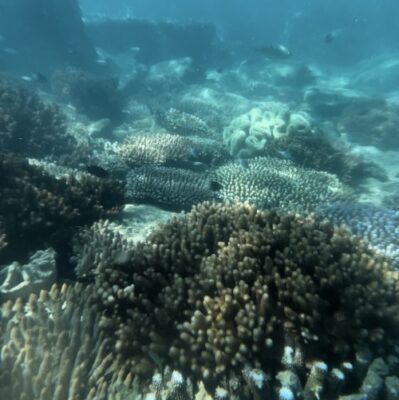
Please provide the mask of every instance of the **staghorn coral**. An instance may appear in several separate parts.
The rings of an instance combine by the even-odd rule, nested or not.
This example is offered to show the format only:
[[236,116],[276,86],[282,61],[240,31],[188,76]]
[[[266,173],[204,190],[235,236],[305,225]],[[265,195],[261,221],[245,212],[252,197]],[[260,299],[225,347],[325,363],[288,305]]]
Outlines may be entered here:
[[286,134],[287,122],[287,111],[282,104],[281,110],[275,109],[276,105],[273,104],[262,108],[254,108],[249,111],[232,120],[228,127],[224,128],[223,137],[224,143],[232,156],[245,157],[249,157],[262,154],[267,144],[268,140],[279,137]]
[[56,107],[44,104],[35,94],[31,93],[27,90],[12,84],[6,81],[0,81],[0,146],[2,150],[16,153],[27,156],[34,157],[56,156],[67,155],[75,150],[76,142],[72,136],[67,132],[64,118],[57,109]]
[[14,304],[9,301],[1,306],[1,350],[2,362],[0,366],[0,397],[12,400],[33,399],[77,399],[94,400],[109,399],[116,388],[121,387],[131,380],[127,367],[119,366],[117,360],[113,359],[110,351],[111,342],[98,333],[100,315],[96,311],[96,307],[90,304],[91,288],[84,288],[81,284],[70,288],[64,285],[60,290],[54,285],[49,293],[42,290],[39,297],[31,295],[26,305],[19,299]]
[[175,109],[176,108],[171,108],[166,111],[157,111],[157,117],[158,123],[168,131],[179,135],[186,136],[215,137],[217,133],[213,131],[204,120],[199,117],[189,113]]
[[227,164],[216,169],[211,173],[210,180],[218,185],[217,198],[224,201],[235,201],[248,202],[262,208],[277,208],[286,210],[305,211],[313,210],[316,206],[328,202],[349,199],[352,195],[351,191],[337,179],[335,175],[324,172],[307,169],[296,166],[290,161],[271,157],[259,157],[247,160],[243,163],[236,162]]
[[[92,266],[95,270],[93,299],[101,311],[103,334],[115,339],[116,357],[131,361],[131,374],[150,380],[155,371],[164,366],[180,371],[196,385],[202,381],[220,399],[227,393],[231,399],[279,398],[280,388],[306,399],[318,398],[333,399],[337,394],[349,394],[359,389],[375,356],[388,356],[397,342],[399,293],[399,274],[390,270],[384,259],[376,254],[346,231],[321,220],[259,211],[248,205],[213,205],[206,203],[196,207],[183,218],[174,219],[153,233],[147,242],[133,247],[129,255],[115,263],[114,255],[102,259]],[[385,375],[394,374],[397,357],[393,357]],[[347,379],[346,384],[337,389],[339,379]],[[311,370],[306,379],[307,364]],[[93,246],[105,241],[98,239]]]
[[107,223],[97,224],[82,236],[82,244],[100,252],[86,265],[95,272],[87,283],[87,269],[82,270],[87,285],[53,287],[49,293],[42,291],[39,297],[32,295],[28,302],[7,302],[1,306],[0,345],[1,349],[0,378],[0,396],[12,400],[31,398],[90,400],[121,399],[198,400],[322,399],[331,400],[341,397],[350,400],[361,394],[384,400],[392,399],[398,380],[398,357],[390,354],[399,328],[396,312],[399,300],[398,275],[388,270],[384,261],[343,230],[319,220],[261,212],[250,206],[240,205],[221,206],[204,203],[183,217],[171,221],[153,233],[148,242],[133,246],[111,233]]
[[319,207],[317,211],[320,215],[329,219],[335,224],[340,225],[345,225],[353,234],[358,236],[364,240],[371,248],[387,257],[395,268],[399,270],[399,211],[377,206],[370,203],[339,202]]
[[126,195],[129,200],[154,203],[173,210],[185,210],[189,209],[196,204],[206,200],[211,200],[215,197],[210,182],[206,176],[188,170],[173,168],[150,166],[132,169],[126,176]]
[[100,218],[110,217],[118,212],[124,200],[123,185],[119,182],[106,179],[101,179],[86,173],[77,174],[73,172],[68,175],[58,178],[48,173],[45,168],[31,165],[25,160],[16,156],[0,153],[0,218],[2,219],[4,232],[7,236],[8,245],[1,253],[1,262],[8,262],[17,259],[19,260],[30,251],[42,248],[44,242],[56,240],[57,233],[63,232],[70,228],[90,223]]
[[131,166],[152,165],[175,164],[181,161],[187,160],[190,156],[191,152],[191,142],[187,139],[178,135],[166,134],[158,133],[160,134],[153,134],[133,136],[126,139],[119,147],[118,151],[121,157]]

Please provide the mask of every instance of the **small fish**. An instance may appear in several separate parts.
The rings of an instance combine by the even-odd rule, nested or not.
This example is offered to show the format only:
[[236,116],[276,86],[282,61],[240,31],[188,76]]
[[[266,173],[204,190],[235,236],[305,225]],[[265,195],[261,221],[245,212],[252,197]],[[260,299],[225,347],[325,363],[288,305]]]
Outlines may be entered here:
[[273,46],[275,45],[262,46],[255,49],[257,53],[258,53],[267,58],[275,60],[280,60],[290,58],[292,54],[291,53],[285,46],[280,44],[280,45]]
[[110,175],[108,171],[107,172],[104,168],[94,165],[86,165],[86,167],[85,168],[87,172],[99,178],[108,178]]

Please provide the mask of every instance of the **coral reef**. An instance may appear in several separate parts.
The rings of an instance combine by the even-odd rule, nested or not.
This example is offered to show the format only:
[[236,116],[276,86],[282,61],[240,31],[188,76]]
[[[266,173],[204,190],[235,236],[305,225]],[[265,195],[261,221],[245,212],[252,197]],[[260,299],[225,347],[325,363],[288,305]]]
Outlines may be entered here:
[[0,367],[0,396],[12,400],[31,398],[54,399],[65,398],[103,400],[108,399],[213,400],[306,399],[356,399],[358,395],[387,400],[397,387],[399,358],[392,353],[398,331],[399,278],[384,261],[346,231],[316,219],[266,213],[245,205],[212,205],[205,202],[183,217],[174,219],[154,232],[146,243],[132,245],[110,231],[107,223],[96,224],[80,237],[80,246],[89,257],[77,275],[87,283],[52,288],[50,292],[42,291],[39,296],[31,295],[28,301],[5,302],[1,308],[0,344],[2,360]]
[[[94,287],[93,300],[102,311],[101,327],[105,335],[115,339],[115,358],[130,360],[132,374],[145,380],[165,366],[181,372],[196,384],[203,380],[207,389],[215,393],[215,398],[222,398],[227,392],[232,399],[278,398],[275,391],[306,398],[333,398],[337,394],[347,394],[359,389],[375,356],[388,357],[395,344],[399,326],[396,310],[399,304],[399,278],[380,257],[346,231],[321,220],[259,211],[248,205],[213,205],[206,203],[196,207],[183,218],[174,219],[153,233],[147,241],[126,251],[126,242],[120,242],[120,253],[115,237],[110,236],[107,240],[113,243],[113,250],[86,265],[93,270]],[[89,234],[89,245],[101,250],[105,240]],[[385,375],[396,373],[391,364]],[[360,358],[364,352],[370,356]],[[346,381],[337,387],[339,380]]]
[[54,156],[67,155],[74,150],[76,144],[74,138],[67,133],[64,117],[60,113],[54,106],[44,104],[37,96],[25,89],[12,84],[6,81],[0,81],[0,146],[3,151],[8,151],[31,157],[41,158],[47,156]]
[[54,286],[49,293],[42,291],[39,296],[31,295],[28,302],[24,304],[20,299],[13,303],[9,301],[2,305],[1,312],[2,325],[0,329],[1,333],[1,348],[2,362],[0,366],[0,398],[13,400],[32,399],[64,399],[68,398],[104,400],[112,398],[113,393],[131,379],[127,369],[117,368],[117,361],[112,358],[110,351],[111,343],[98,333],[98,329],[100,316],[90,304],[88,300],[92,291],[79,285],[73,287],[64,286],[60,289]]
[[158,165],[184,167],[191,169],[195,169],[202,166],[211,165],[217,165],[228,159],[229,156],[223,146],[218,142],[209,138],[197,137],[183,137],[179,135],[166,133],[157,133],[153,134],[142,134],[128,137],[123,143],[118,146],[117,152],[126,163],[131,166]]
[[373,177],[383,181],[387,180],[386,172],[376,164],[363,162],[359,156],[353,155],[333,144],[321,134],[317,134],[306,132],[294,131],[289,134],[268,142],[266,151],[271,156],[290,159],[298,165],[307,168],[328,172],[337,175],[343,183],[354,184],[369,177]]
[[127,199],[133,201],[147,202],[159,205],[168,209],[179,211],[190,209],[193,205],[206,200],[212,200],[215,196],[210,182],[204,174],[199,174],[192,171],[182,169],[151,166],[134,168],[127,174],[126,181]]
[[118,151],[121,157],[131,166],[154,165],[175,164],[181,161],[185,161],[191,156],[192,144],[188,139],[178,135],[163,133],[156,134],[140,135],[128,137],[119,147]]
[[56,253],[52,248],[45,251],[39,250],[30,257],[28,263],[23,265],[15,261],[9,265],[2,266],[0,272],[0,304],[11,299],[15,301],[18,297],[27,300],[31,293],[38,293],[43,289],[49,289],[55,281],[57,273],[56,268]]
[[319,205],[329,202],[348,199],[353,196],[351,190],[341,183],[336,176],[324,172],[307,169],[295,166],[291,161],[287,160],[269,157],[258,157],[244,162],[233,162],[215,169],[210,176],[210,180],[218,185],[217,197],[224,201],[235,201],[248,202],[262,208],[276,208],[293,211],[310,211]]
[[399,149],[399,117],[398,112],[386,105],[371,107],[367,105],[354,105],[347,109],[339,120],[337,126],[339,131],[346,134],[354,142],[369,146],[372,145],[383,150]]
[[174,133],[184,136],[216,137],[216,132],[213,131],[204,120],[199,117],[189,113],[178,110],[174,108],[171,108],[165,111],[161,111],[161,110],[157,112],[157,119],[158,123],[168,131]]
[[377,252],[382,254],[387,257],[395,268],[399,270],[399,211],[397,211],[381,207],[368,203],[349,203],[345,202],[326,205],[321,207],[316,211],[321,215],[328,218],[334,223],[338,225],[344,225],[354,234],[365,240],[370,247]]
[[229,126],[224,129],[223,136],[224,142],[231,155],[241,157],[247,157],[259,155],[263,152],[269,139],[276,138],[286,134],[287,122],[287,109],[283,104],[279,111],[273,102],[271,106],[266,106],[263,108],[253,108],[248,112],[232,120]]
[[120,208],[124,201],[124,188],[120,182],[106,179],[101,179],[86,173],[75,174],[74,171],[68,175],[58,178],[50,174],[44,169],[30,164],[25,160],[16,156],[0,154],[0,218],[2,219],[4,232],[7,236],[8,246],[2,250],[0,260],[4,262],[19,260],[29,251],[40,249],[46,241],[50,241],[53,236],[69,228],[90,223],[100,218],[106,218],[115,214]]
[[381,99],[373,97],[368,97],[357,91],[344,86],[338,86],[331,87],[328,83],[325,87],[321,86],[316,87],[312,87],[306,90],[304,96],[305,101],[313,112],[320,117],[331,119],[339,118],[349,109],[354,106],[368,110],[385,105],[385,101]]
[[82,70],[70,69],[56,71],[53,75],[51,82],[54,93],[61,99],[72,103],[80,113],[84,114],[93,119],[102,119],[106,118],[115,123],[120,123],[123,119],[123,110],[128,101],[119,87],[119,82],[118,78],[91,74]]

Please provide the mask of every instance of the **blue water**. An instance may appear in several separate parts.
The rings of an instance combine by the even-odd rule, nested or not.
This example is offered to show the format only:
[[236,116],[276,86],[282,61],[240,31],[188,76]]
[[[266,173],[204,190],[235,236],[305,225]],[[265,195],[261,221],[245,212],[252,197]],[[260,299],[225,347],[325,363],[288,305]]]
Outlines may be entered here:
[[[314,400],[359,399],[390,400],[399,398],[399,324],[397,315],[399,304],[399,1],[387,0],[0,0],[0,399],[19,400],[43,398],[86,400],[145,399],[194,400],[197,390],[207,390],[211,400]],[[48,296],[42,292],[55,285],[67,285]]]

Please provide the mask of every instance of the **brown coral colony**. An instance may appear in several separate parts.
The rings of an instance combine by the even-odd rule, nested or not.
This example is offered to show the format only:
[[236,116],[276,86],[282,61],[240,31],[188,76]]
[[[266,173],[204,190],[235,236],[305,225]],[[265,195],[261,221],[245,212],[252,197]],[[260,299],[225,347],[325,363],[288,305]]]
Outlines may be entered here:
[[149,378],[157,367],[154,359],[214,388],[224,380],[236,377],[247,367],[256,368],[271,374],[283,369],[284,350],[288,346],[300,353],[301,364],[305,365],[316,359],[324,359],[332,368],[345,361],[354,363],[356,351],[360,348],[370,349],[374,355],[383,355],[392,348],[399,329],[397,313],[399,302],[399,283],[397,273],[390,271],[388,265],[345,231],[319,220],[261,212],[250,206],[239,205],[223,206],[204,203],[183,218],[174,220],[153,234],[147,244],[139,245],[128,262],[110,267],[105,259],[97,269],[95,301],[103,311],[103,328],[117,337],[116,350],[121,356],[133,359],[134,374]]

